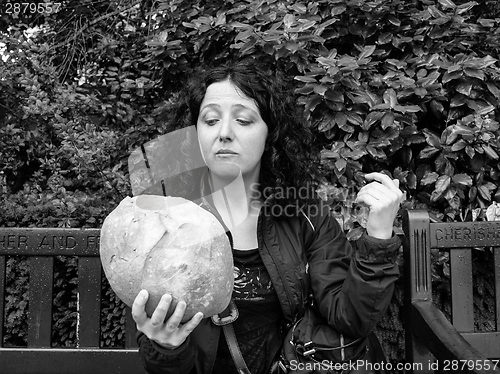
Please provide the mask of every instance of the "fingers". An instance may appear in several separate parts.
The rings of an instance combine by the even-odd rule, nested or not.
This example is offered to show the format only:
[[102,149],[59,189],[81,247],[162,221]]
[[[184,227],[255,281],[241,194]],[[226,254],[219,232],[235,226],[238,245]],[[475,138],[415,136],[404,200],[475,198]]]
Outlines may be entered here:
[[157,326],[163,324],[164,321],[170,307],[170,305],[172,300],[172,296],[168,294],[164,294],[161,298],[151,317],[151,322],[153,326]]
[[390,177],[385,174],[376,172],[366,174],[365,177],[367,180],[373,180],[381,183],[388,188],[394,191],[397,190],[399,191],[399,180],[395,179],[391,179]]
[[363,203],[369,206],[369,207],[373,207],[381,198],[375,194],[371,193],[368,191],[364,192],[361,192],[356,196],[355,203],[360,204],[358,203]]
[[377,182],[373,182],[361,188],[356,197],[355,203],[364,203],[370,206],[379,202],[386,202],[395,201],[399,202],[400,197],[402,194],[399,189],[396,191],[389,189],[383,185]]
[[360,188],[359,193],[361,193],[367,191],[369,192],[381,194],[394,193],[395,191],[391,189],[389,189],[384,185],[378,182],[372,182]]
[[367,174],[367,179],[375,180],[374,181],[362,187],[356,196],[355,203],[363,203],[369,206],[370,212],[367,219],[366,227],[368,232],[371,236],[382,238],[389,238],[392,234],[392,229],[393,223],[401,202],[404,196],[402,192],[398,187],[400,181],[393,180],[384,174],[378,173]]
[[150,318],[146,315],[145,306],[149,297],[147,290],[141,290],[136,297],[132,306],[132,315],[137,325],[137,329],[145,334],[151,340],[162,346],[169,348],[175,348],[182,344],[189,335],[199,324],[203,318],[203,314],[200,312],[196,313],[190,320],[185,323],[181,323],[187,308],[186,302],[182,300],[178,302],[172,315],[165,321],[166,317],[173,302],[173,297],[169,294],[164,294],[160,299],[158,304]]
[[365,204],[368,208],[370,213],[371,212],[377,212],[383,210],[385,206],[384,207],[384,202],[383,200],[368,193],[364,194],[362,194],[357,196],[356,201],[357,204],[361,203]]
[[376,199],[381,199],[385,200],[389,199],[394,201],[400,203],[403,197],[403,192],[399,188],[399,180],[393,179],[386,175],[381,173],[371,173],[365,175],[367,180],[374,180],[374,181],[362,187],[359,192],[356,201],[357,202],[361,201],[358,199],[363,196],[363,194],[367,193],[371,196]]
[[136,297],[133,303],[132,308],[132,316],[134,320],[138,325],[142,325],[146,322],[148,318],[145,310],[145,306],[147,301],[149,297],[147,290],[141,290]]
[[182,300],[177,303],[177,304],[173,314],[171,316],[168,320],[166,325],[167,329],[172,331],[177,329],[179,326],[184,315],[186,308],[186,303]]
[[185,323],[182,327],[183,332],[186,336],[188,335],[196,328],[203,318],[203,313],[199,312],[192,317],[192,319]]
[[[147,290],[141,290],[136,297],[132,306],[132,314],[133,318],[138,325],[142,325],[149,321],[154,328],[163,324],[168,313],[173,299],[170,294],[164,294],[161,298],[150,319],[148,317],[145,310],[145,306],[149,297]],[[173,331],[178,329],[181,327],[185,330],[192,331],[199,323],[203,318],[203,313],[199,312],[194,315],[189,321],[184,324],[181,323],[185,313],[187,306],[185,301],[181,300],[177,304],[173,313],[166,323],[166,328]]]

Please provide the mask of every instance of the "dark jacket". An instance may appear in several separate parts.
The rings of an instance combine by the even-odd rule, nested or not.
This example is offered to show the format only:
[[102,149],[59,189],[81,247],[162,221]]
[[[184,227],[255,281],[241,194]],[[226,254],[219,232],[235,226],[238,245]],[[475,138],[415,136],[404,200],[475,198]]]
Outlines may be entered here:
[[[303,312],[310,286],[320,311],[330,324],[346,336],[355,337],[367,336],[385,311],[391,300],[395,282],[399,275],[398,267],[395,261],[400,242],[396,235],[387,240],[372,238],[365,234],[352,244],[348,241],[336,219],[329,212],[328,206],[316,206],[318,212],[302,212],[292,217],[274,218],[268,208],[264,206],[259,214],[257,232],[260,255],[271,278],[279,299],[285,320],[290,324]],[[213,324],[210,318],[205,318],[181,346],[175,349],[166,349],[149,340],[142,332],[137,335],[141,358],[148,373],[177,374],[189,373],[210,374],[215,360],[221,328]],[[281,347],[276,347],[275,352],[269,352],[272,358]]]

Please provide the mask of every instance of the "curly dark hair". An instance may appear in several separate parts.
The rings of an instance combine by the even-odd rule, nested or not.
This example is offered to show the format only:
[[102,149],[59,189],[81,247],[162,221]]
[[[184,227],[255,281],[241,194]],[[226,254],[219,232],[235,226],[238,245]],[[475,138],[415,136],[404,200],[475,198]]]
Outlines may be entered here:
[[202,71],[192,77],[181,93],[173,120],[169,126],[172,131],[187,126],[196,126],[201,104],[207,88],[210,84],[223,81],[228,79],[247,96],[255,101],[262,118],[269,128],[264,152],[262,156],[259,187],[261,193],[267,201],[281,206],[281,211],[297,204],[301,207],[308,203],[317,202],[316,188],[320,177],[318,157],[319,153],[314,151],[314,136],[304,121],[293,94],[293,90],[288,87],[282,73],[270,71],[254,62],[246,62],[232,63]]

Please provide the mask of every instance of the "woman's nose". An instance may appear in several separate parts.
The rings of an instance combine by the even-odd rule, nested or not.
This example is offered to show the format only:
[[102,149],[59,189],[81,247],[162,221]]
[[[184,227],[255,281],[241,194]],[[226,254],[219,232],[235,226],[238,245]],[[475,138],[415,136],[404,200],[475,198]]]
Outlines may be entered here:
[[233,137],[233,131],[231,122],[230,118],[225,118],[220,122],[221,124],[219,130],[219,137],[220,141],[224,141],[231,140]]

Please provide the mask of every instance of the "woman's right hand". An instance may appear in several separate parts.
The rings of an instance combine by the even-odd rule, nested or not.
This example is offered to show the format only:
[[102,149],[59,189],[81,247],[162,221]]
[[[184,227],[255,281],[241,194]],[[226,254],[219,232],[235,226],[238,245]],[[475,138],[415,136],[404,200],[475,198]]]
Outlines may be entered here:
[[196,313],[190,320],[183,324],[180,324],[186,309],[186,304],[183,300],[178,302],[173,313],[166,322],[165,319],[172,300],[172,296],[168,294],[163,295],[155,310],[150,318],[146,315],[145,306],[149,296],[147,290],[141,290],[136,297],[132,306],[132,316],[137,325],[137,329],[145,334],[149,339],[166,348],[174,349],[182,344],[203,318],[203,314],[200,312]]

